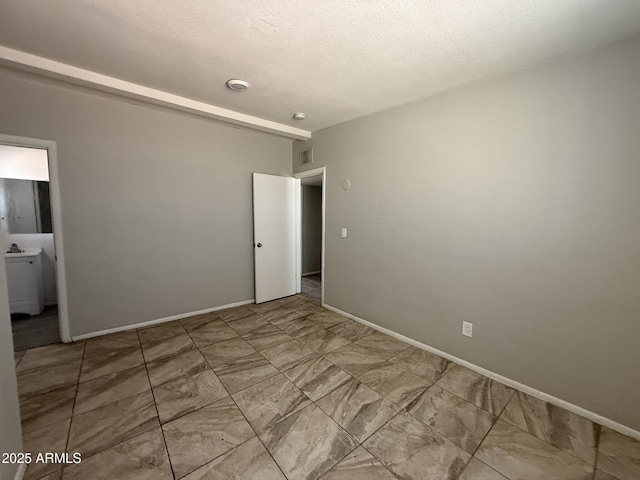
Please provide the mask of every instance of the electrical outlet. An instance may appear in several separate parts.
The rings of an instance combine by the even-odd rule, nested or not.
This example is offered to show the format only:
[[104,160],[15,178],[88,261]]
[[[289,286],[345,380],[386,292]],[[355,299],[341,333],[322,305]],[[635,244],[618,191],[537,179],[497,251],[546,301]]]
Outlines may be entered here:
[[472,337],[472,334],[473,324],[469,322],[463,321],[462,334],[469,337]]

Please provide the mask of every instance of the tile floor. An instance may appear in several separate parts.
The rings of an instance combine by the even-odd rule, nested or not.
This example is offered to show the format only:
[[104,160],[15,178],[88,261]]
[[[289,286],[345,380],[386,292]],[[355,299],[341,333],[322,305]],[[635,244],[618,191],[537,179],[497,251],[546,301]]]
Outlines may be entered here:
[[640,443],[589,421],[321,308],[315,298],[300,295],[264,304],[239,307],[147,328],[65,345],[58,344],[15,353],[26,452],[80,452],[84,460],[79,465],[30,464],[25,479],[188,479],[273,479],[374,480],[381,479],[516,480],[623,480],[640,478]]
[[20,314],[13,314],[11,319],[14,348],[15,351],[22,351],[41,346],[48,345],[60,342],[58,315],[58,309],[56,305],[46,307],[40,315],[31,316]]
[[301,283],[301,289],[303,293],[311,297],[316,299],[321,300],[322,290],[321,278],[321,274],[317,274],[302,276]]

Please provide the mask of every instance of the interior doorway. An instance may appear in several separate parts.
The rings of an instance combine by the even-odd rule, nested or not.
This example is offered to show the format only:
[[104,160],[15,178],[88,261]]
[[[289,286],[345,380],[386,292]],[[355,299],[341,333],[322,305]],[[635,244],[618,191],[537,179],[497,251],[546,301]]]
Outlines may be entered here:
[[0,228],[2,232],[5,263],[14,346],[16,352],[60,342],[54,239],[49,188],[49,165],[47,149],[8,145],[0,145]]
[[299,291],[324,303],[324,279],[325,197],[325,167],[296,174],[296,178],[300,178],[301,186],[300,198],[299,257]]
[[56,142],[4,135],[0,135],[0,249],[3,249],[4,269],[3,275],[7,278],[7,303],[10,309],[14,348],[16,352],[54,343],[70,341],[66,302],[66,287],[63,258],[59,186],[57,174]]

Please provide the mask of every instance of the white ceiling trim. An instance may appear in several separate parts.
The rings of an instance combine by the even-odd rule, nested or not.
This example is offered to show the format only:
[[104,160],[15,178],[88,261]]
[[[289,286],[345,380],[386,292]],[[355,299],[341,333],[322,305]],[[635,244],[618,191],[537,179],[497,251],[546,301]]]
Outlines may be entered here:
[[95,72],[2,46],[0,46],[0,64],[7,66],[80,85],[174,109],[225,122],[290,138],[303,140],[311,138],[311,132],[261,118],[241,113],[159,90],[147,87]]

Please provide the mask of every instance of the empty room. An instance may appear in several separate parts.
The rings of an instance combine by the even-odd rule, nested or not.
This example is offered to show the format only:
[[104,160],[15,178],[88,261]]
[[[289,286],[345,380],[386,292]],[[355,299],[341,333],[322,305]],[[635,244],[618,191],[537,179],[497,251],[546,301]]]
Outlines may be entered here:
[[320,1],[4,0],[0,4],[0,226],[5,274],[0,277],[0,480],[393,480],[636,480],[640,478],[640,4],[635,0]]

